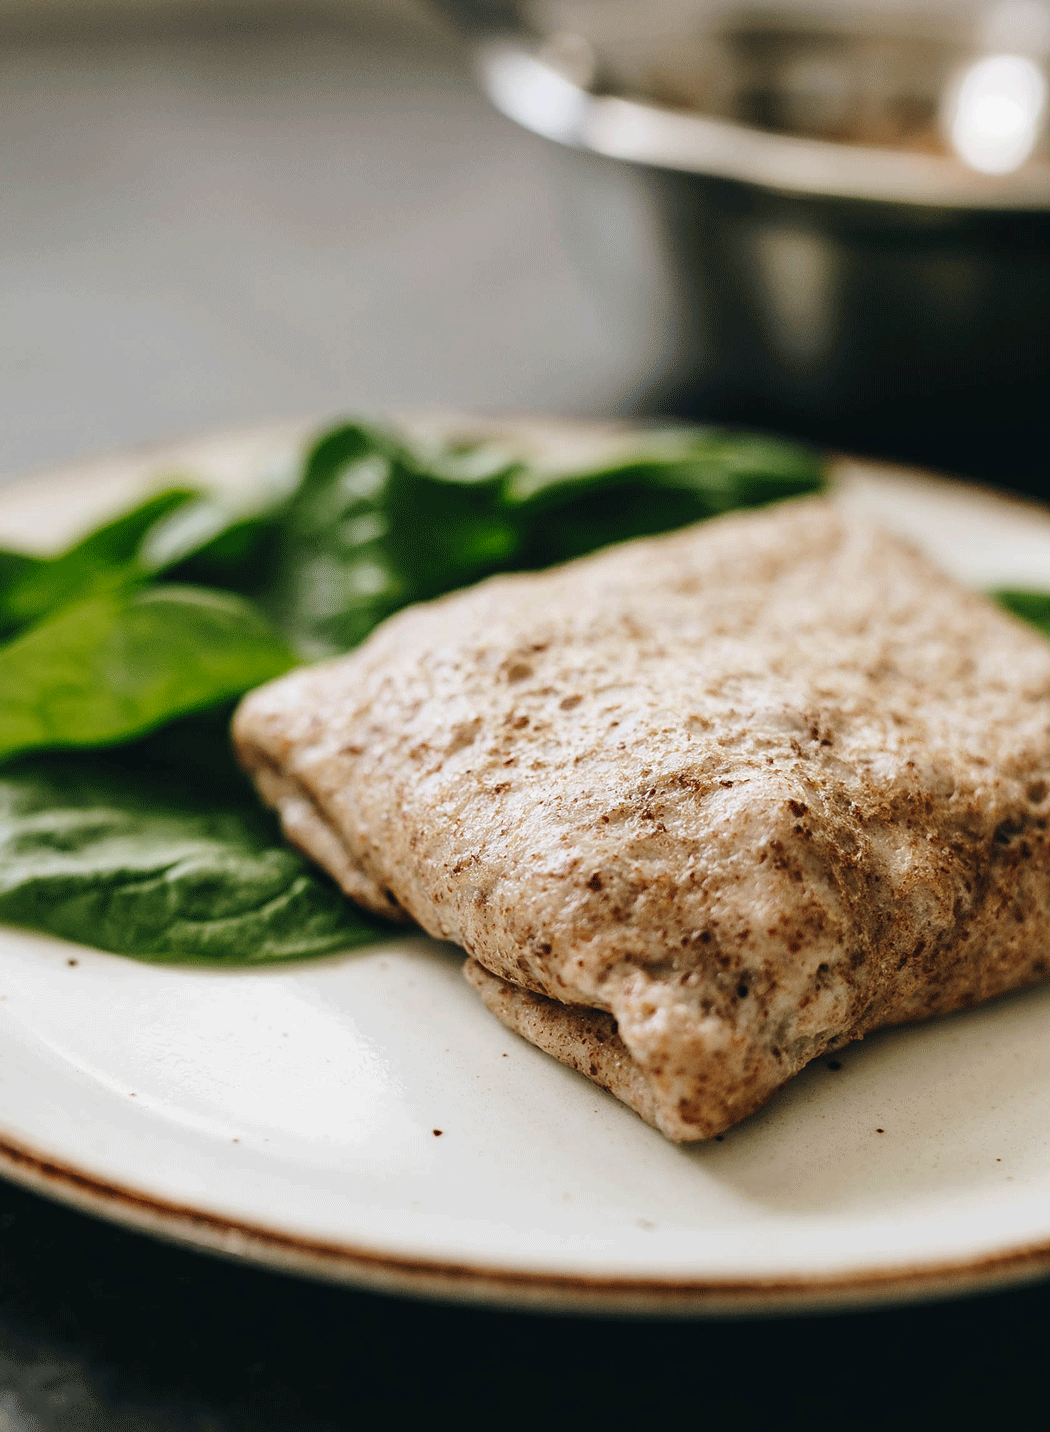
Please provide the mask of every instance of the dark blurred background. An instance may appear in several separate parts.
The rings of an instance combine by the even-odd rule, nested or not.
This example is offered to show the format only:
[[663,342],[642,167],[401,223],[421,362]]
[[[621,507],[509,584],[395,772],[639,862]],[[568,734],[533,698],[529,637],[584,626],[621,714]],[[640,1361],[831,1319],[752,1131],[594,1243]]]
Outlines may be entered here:
[[219,1262],[109,1227],[0,1184],[0,1427],[5,1432],[353,1432],[373,1427],[591,1429],[684,1427],[733,1432],[810,1432],[816,1428],[869,1432],[957,1432],[1046,1426],[1045,1348],[1050,1334],[1050,1297],[1045,1286],[903,1309],[782,1319],[699,1321],[546,1317],[378,1297]]
[[480,81],[497,106],[528,129],[554,140],[566,174],[563,186],[589,284],[602,293],[603,311],[623,314],[629,295],[642,298],[635,315],[659,315],[660,357],[640,398],[643,407],[800,433],[821,444],[916,461],[1047,496],[1050,365],[1050,124],[1047,117],[1050,4],[1039,0],[653,0],[445,0],[445,7],[470,29]]

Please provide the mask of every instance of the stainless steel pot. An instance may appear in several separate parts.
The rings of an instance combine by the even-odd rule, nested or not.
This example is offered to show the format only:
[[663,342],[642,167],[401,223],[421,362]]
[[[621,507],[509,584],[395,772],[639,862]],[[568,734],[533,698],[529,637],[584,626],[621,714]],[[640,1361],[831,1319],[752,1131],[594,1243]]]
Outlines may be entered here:
[[553,0],[518,6],[475,2],[450,6],[469,22],[480,83],[503,113],[557,144],[588,270],[610,306],[634,305],[656,343],[652,377],[634,407],[790,430],[829,444],[927,462],[1050,495],[1050,182],[1045,55],[1050,48],[1050,7],[1036,0],[987,6],[928,0],[923,14],[889,3],[800,7],[767,0],[746,10],[690,0]]

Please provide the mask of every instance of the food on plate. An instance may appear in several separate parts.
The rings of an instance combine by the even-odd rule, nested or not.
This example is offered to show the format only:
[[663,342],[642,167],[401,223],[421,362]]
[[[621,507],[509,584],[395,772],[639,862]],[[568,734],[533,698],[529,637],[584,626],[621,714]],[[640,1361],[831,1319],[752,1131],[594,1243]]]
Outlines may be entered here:
[[533,428],[425,436],[351,422],[336,427],[309,447],[294,485],[261,486],[245,506],[233,509],[201,488],[177,484],[152,495],[56,556],[0,551],[0,784],[0,917],[130,955],[250,963],[374,941],[377,927],[283,844],[276,821],[260,809],[231,755],[227,732],[230,700],[306,658],[346,650],[397,608],[502,570],[535,568],[640,532],[662,531],[735,507],[760,504],[820,487],[823,463],[806,448],[773,439],[692,428],[575,430],[567,452],[564,431],[550,447]]
[[707,1139],[753,1111],[806,1062],[878,1027],[938,1015],[1042,978],[1050,969],[1050,644],[1018,620],[935,570],[917,551],[822,498],[809,498],[614,547],[538,575],[502,576],[394,616],[354,653],[285,675],[244,699],[233,724],[241,759],[290,836],[371,912],[411,920],[468,951],[467,974],[491,1010],[510,1027],[610,1089],[673,1140]]

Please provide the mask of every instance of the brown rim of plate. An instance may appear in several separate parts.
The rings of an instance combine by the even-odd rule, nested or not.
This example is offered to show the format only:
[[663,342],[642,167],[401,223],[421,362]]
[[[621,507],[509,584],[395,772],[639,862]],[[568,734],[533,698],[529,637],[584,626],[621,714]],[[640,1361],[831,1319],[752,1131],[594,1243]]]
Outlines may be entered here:
[[0,1174],[26,1189],[127,1228],[228,1259],[377,1293],[497,1307],[509,1311],[600,1316],[673,1317],[735,1317],[871,1309],[894,1304],[998,1291],[1050,1275],[1050,1243],[1035,1244],[971,1260],[902,1266],[885,1270],[862,1269],[834,1277],[674,1279],[586,1276],[394,1255],[354,1245],[315,1240],[173,1202],[104,1179],[41,1154],[21,1142],[0,1136]]

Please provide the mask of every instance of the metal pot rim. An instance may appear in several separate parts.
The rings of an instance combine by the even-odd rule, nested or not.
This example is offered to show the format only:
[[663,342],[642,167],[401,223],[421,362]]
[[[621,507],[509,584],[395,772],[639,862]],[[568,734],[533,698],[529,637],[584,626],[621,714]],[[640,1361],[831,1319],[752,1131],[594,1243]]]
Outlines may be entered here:
[[555,141],[630,163],[729,179],[790,194],[970,210],[1050,210],[1050,164],[1033,162],[1012,174],[998,177],[979,173],[950,157],[790,136],[692,112],[684,112],[636,100],[591,93],[573,83],[513,39],[485,39],[475,47],[475,65],[480,84],[496,108],[522,126]]

